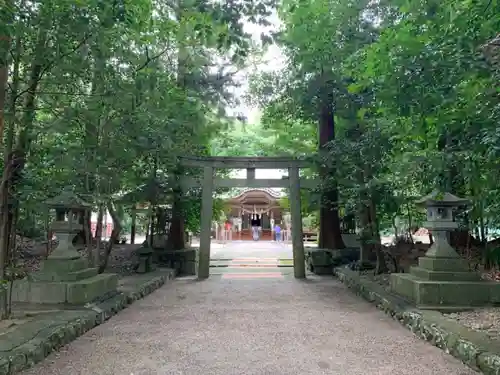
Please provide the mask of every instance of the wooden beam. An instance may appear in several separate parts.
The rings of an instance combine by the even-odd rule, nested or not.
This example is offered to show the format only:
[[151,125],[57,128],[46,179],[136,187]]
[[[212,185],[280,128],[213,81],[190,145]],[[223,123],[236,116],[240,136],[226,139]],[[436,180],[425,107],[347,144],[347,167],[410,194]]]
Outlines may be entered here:
[[180,157],[180,164],[185,167],[201,167],[210,166],[214,168],[229,169],[246,169],[250,168],[261,169],[287,169],[291,167],[304,168],[309,168],[314,167],[314,163],[302,159],[298,159],[290,157],[189,157]]
[[[214,177],[214,188],[289,188],[290,183],[288,178],[284,179],[235,179]],[[184,189],[194,188],[203,186],[203,182],[199,179],[191,177],[183,177],[181,184]],[[319,179],[300,179],[300,188],[311,189],[315,189],[319,184]]]

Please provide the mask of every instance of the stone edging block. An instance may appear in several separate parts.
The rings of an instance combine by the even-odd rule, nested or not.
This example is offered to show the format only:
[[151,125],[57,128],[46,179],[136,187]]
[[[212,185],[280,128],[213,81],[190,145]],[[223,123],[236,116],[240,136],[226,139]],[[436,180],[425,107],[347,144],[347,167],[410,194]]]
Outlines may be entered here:
[[418,337],[425,340],[455,357],[470,367],[487,375],[500,375],[500,341],[491,338],[484,333],[474,331],[452,320],[448,319],[438,312],[430,310],[419,310],[400,298],[389,293],[377,283],[361,278],[358,273],[344,267],[334,269],[334,275],[351,290],[373,304],[414,333]]
[[49,354],[64,346],[98,325],[104,322],[132,303],[148,295],[175,277],[175,270],[164,270],[156,276],[139,285],[133,292],[121,292],[109,299],[97,304],[87,306],[78,310],[66,310],[51,314],[43,318],[29,322],[11,333],[21,339],[16,340],[10,340],[6,337],[0,339],[0,375],[12,375],[27,369],[46,358]]

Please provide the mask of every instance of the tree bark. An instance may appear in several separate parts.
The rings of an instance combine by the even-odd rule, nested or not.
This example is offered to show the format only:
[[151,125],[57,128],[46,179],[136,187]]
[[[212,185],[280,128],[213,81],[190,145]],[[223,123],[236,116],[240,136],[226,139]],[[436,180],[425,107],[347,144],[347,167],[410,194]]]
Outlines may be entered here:
[[375,274],[379,274],[388,272],[388,269],[382,249],[379,224],[376,212],[376,207],[373,199],[370,199],[370,220],[372,236],[373,245],[376,256],[376,261]]
[[[173,195],[172,212],[168,237],[167,242],[167,248],[175,250],[179,250],[185,248],[185,225],[182,192],[180,185],[180,179],[184,173],[183,169],[175,166],[175,173],[177,187],[173,189]],[[178,45],[177,62],[177,77],[176,82],[178,87],[183,90],[188,90],[186,79],[190,69],[190,52],[185,43],[185,39],[189,37],[189,30],[182,26],[178,30],[177,36],[179,41]],[[186,8],[182,1],[179,1],[176,13],[176,17],[180,25],[184,24],[182,21],[186,16]]]
[[[319,248],[338,249],[346,248],[341,233],[341,225],[338,210],[338,190],[335,182],[333,186],[328,186],[327,190],[322,192],[320,208],[319,222],[320,232],[318,244]],[[326,147],[329,142],[335,139],[334,104],[333,93],[330,91],[323,94],[320,106],[318,128],[319,126],[319,151],[321,155],[327,152]],[[320,176],[323,181],[326,181],[329,174],[334,175],[337,170],[330,168],[320,168]]]
[[173,197],[172,214],[167,243],[168,243],[168,248],[174,250],[179,250],[184,249],[185,245],[185,237],[184,233],[185,231],[183,214],[182,199],[182,193],[179,191],[173,191]]
[[103,225],[104,213],[105,210],[103,204],[99,204],[98,211],[96,226],[95,237],[98,241],[102,240]]
[[13,7],[13,1],[7,0],[0,9],[0,143],[3,143],[3,137],[5,121],[6,95],[8,78],[9,54],[11,48],[12,34],[11,29],[14,15],[12,11]]
[[[0,142],[4,143],[3,142],[3,138],[5,122],[5,118],[6,96],[6,92],[8,76],[8,63],[6,57],[0,57]],[[0,48],[0,53],[2,52],[1,50],[6,47]]]
[[[43,68],[45,47],[48,33],[45,21],[40,27],[38,35],[28,81],[25,98],[21,126],[17,138],[15,146],[13,146],[14,130],[14,122],[10,120],[6,144],[3,151],[5,160],[0,190],[0,278],[4,281],[7,262],[10,257],[11,238],[15,230],[15,220],[18,204],[18,190],[22,180],[22,173],[24,169],[26,155],[31,143],[31,133],[35,116],[36,95]],[[13,90],[17,91],[19,80],[18,74],[19,68],[19,61],[14,62]],[[17,92],[13,92],[11,96],[11,111],[10,115],[14,120],[15,116]],[[19,38],[15,56],[19,60],[20,44]],[[2,315],[8,314],[8,306],[3,305]],[[2,108],[5,108],[5,102]]]
[[[10,169],[8,168],[9,164],[8,160],[11,153],[11,147],[3,144],[4,137],[5,117],[6,109],[7,105],[6,100],[6,95],[8,80],[9,53],[11,48],[11,32],[10,28],[13,20],[11,12],[12,5],[9,0],[0,10],[0,139],[1,149],[3,152],[5,160],[0,189],[0,281],[5,280],[6,266],[8,259],[9,241],[10,237],[9,232],[10,223],[8,217],[9,208],[8,203],[8,184]],[[2,308],[1,319],[5,318],[8,313],[8,302],[6,297]]]
[[369,207],[367,207],[363,200],[358,203],[358,212],[360,227],[360,263],[367,262],[370,260],[370,256],[372,252],[372,247],[370,243],[371,239],[370,220]]
[[99,268],[99,273],[103,273],[106,269],[108,265],[110,253],[112,252],[113,246],[119,238],[122,228],[121,221],[114,206],[112,202],[107,202],[107,209],[112,219],[113,223],[113,229],[110,238],[106,247],[103,262]]
[[102,224],[104,216],[105,211],[105,207],[103,203],[99,203],[98,210],[95,235],[96,241],[95,240],[96,244],[95,247],[93,251],[93,265],[99,265],[100,263],[100,248],[102,241],[102,236],[103,226]]

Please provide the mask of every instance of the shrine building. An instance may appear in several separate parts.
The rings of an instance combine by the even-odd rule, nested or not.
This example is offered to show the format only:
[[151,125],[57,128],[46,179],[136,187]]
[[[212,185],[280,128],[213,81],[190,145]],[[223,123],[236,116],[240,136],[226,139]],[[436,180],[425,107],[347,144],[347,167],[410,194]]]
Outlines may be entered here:
[[228,208],[228,216],[233,225],[233,238],[243,240],[252,240],[252,235],[251,230],[252,224],[262,227],[261,240],[272,240],[272,230],[273,224],[278,224],[284,229],[289,226],[288,217],[279,203],[280,198],[285,197],[279,190],[267,188],[252,188],[250,189],[244,189],[236,195],[226,199],[225,203]]

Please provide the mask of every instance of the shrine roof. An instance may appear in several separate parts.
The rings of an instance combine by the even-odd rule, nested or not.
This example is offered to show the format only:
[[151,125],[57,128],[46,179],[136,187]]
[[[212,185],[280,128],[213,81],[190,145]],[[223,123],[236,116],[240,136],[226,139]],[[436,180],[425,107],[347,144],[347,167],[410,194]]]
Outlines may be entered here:
[[277,200],[283,196],[282,192],[280,190],[269,188],[246,188],[227,198],[227,200],[232,201],[241,201],[248,197],[252,195],[256,195],[255,193],[266,196],[269,200]]

